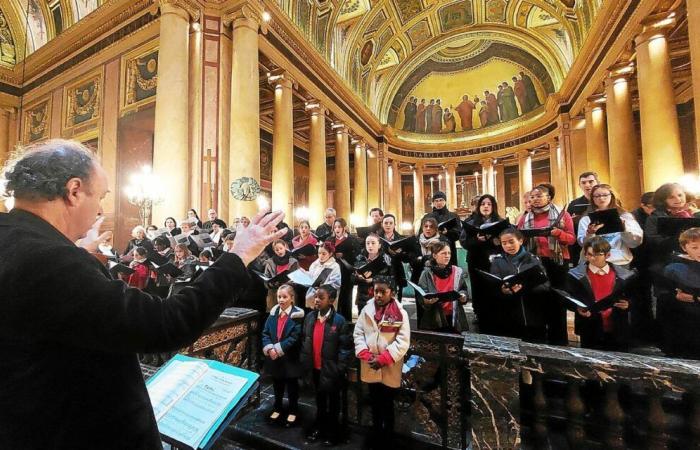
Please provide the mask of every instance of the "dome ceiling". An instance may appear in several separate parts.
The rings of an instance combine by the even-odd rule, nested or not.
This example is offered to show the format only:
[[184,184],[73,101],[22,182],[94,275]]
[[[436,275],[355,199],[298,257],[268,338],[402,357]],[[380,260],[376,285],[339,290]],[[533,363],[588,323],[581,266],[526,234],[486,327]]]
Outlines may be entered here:
[[[424,134],[439,141],[437,134],[469,132],[473,134],[480,128],[499,126],[514,119],[536,117],[548,95],[559,89],[587,35],[601,0],[363,0],[278,0],[280,6],[313,45],[382,122],[394,128],[397,134],[409,140],[420,141]],[[440,127],[427,128],[417,116],[422,99],[428,106],[431,99],[441,101]],[[486,121],[486,112],[491,112],[492,120]],[[468,102],[460,106],[466,94]]]

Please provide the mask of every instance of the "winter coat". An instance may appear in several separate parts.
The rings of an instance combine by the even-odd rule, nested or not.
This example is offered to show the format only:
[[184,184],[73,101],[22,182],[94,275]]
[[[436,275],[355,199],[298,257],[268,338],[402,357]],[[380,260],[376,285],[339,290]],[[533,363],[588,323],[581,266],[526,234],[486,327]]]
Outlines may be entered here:
[[[440,303],[426,304],[421,296],[416,293],[416,301],[423,310],[421,321],[419,328],[425,330],[436,330],[451,327],[460,333],[468,330],[468,324],[464,304],[457,300],[452,302],[453,311],[452,318],[452,323],[449,322]],[[471,299],[471,293],[467,283],[469,276],[462,268],[453,265],[452,268],[454,275],[454,290],[465,295],[467,299]],[[433,280],[433,274],[430,268],[426,267],[423,271],[419,279],[418,285],[426,292],[436,292],[436,288]]]
[[[700,305],[698,301],[691,303],[682,302],[676,299],[676,289],[695,290],[700,290],[700,263],[679,255],[674,255],[670,263],[664,268],[663,277],[658,284],[658,318],[662,329],[663,341],[663,349],[669,356],[700,359],[700,337],[697,332],[697,328],[700,321]],[[692,295],[694,292],[685,292]]]
[[[269,312],[277,303],[277,289],[279,284],[274,285],[268,282],[264,282],[265,286],[268,290],[266,301],[266,310]],[[264,275],[267,277],[273,277],[277,275],[277,266],[272,258],[269,258],[265,264]],[[294,257],[289,257],[288,270],[291,272],[299,268],[299,263]]]
[[[280,307],[277,305],[272,308],[263,328],[262,337],[263,353],[266,357],[265,360],[265,371],[274,378],[298,378],[302,375],[300,360],[301,338],[302,326],[304,315],[303,309],[292,305],[292,309],[283,329],[280,339],[278,339],[277,332],[277,325],[280,312]],[[267,357],[269,351],[274,348],[280,357],[275,360]]]
[[382,383],[387,386],[394,388],[400,388],[403,363],[403,359],[410,346],[410,326],[408,312],[397,302],[402,314],[402,325],[395,331],[381,331],[374,317],[376,311],[374,299],[371,299],[359,314],[354,330],[353,335],[356,357],[365,350],[377,356],[387,350],[395,363],[376,370],[372,369],[366,361],[361,361],[361,381],[368,383]]
[[[338,313],[333,308],[324,324],[324,331],[321,352],[321,366],[318,390],[324,392],[337,391],[345,384],[347,368],[353,359],[353,341],[349,323]],[[311,373],[314,368],[313,337],[314,328],[319,313],[316,309],[306,316],[303,326],[303,337],[301,353],[301,362],[304,373]]]
[[[338,292],[341,285],[341,270],[339,265],[335,260],[335,258],[331,257],[325,263],[321,263],[318,259],[311,264],[308,272],[312,280],[316,280],[323,270],[330,269],[329,273],[319,285],[327,284],[333,286]],[[307,308],[314,308],[314,297],[317,287],[308,287],[305,298],[305,304]]]
[[[369,299],[373,296],[372,283],[361,274],[354,272],[352,275],[352,280],[353,284],[357,285],[356,302],[358,308],[358,312],[364,307]],[[394,270],[392,266],[392,262],[390,257],[381,251],[377,258],[382,258],[385,264],[383,268],[376,273],[372,273],[369,279],[374,279],[378,276],[390,276],[394,277]],[[356,267],[360,267],[370,262],[365,254],[361,254],[356,258],[354,266]]]

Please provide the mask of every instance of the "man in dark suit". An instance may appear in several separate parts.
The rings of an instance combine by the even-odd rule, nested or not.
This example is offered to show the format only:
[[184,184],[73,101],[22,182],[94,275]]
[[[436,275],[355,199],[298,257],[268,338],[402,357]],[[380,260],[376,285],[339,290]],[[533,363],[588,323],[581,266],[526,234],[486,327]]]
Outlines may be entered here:
[[226,252],[187,289],[164,300],[127,286],[124,282],[112,279],[104,266],[86,250],[94,250],[99,242],[97,216],[102,214],[101,202],[108,193],[107,174],[89,149],[74,141],[50,140],[32,146],[4,169],[5,195],[15,197],[14,210],[0,214],[0,285],[3,289],[0,304],[0,382],[3,386],[0,401],[0,449],[162,449],[161,440],[136,354],[173,351],[189,345],[218,318],[228,302],[248,285],[245,268],[268,243],[285,233],[274,228],[284,214],[257,215],[247,228],[239,227],[231,252]]

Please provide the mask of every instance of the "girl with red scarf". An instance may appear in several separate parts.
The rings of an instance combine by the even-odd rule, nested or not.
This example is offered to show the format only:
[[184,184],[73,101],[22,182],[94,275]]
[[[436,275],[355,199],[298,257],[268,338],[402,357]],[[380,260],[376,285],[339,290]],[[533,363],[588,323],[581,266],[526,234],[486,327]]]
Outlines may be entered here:
[[[299,235],[294,237],[292,240],[292,247],[295,249],[311,244],[317,247],[318,241],[311,232],[310,224],[306,219],[299,222],[298,230],[299,228]],[[317,259],[317,255],[304,256],[299,256],[299,266],[305,270],[309,270],[310,265]]]
[[130,268],[134,270],[134,273],[130,274],[128,278],[128,285],[142,290],[146,287],[149,277],[149,269],[147,265],[147,249],[143,247],[137,246],[132,251],[133,259],[129,266]]
[[392,443],[394,428],[394,418],[393,399],[401,383],[403,359],[410,345],[410,327],[408,314],[395,299],[395,282],[392,278],[380,276],[374,279],[374,297],[359,314],[353,335],[355,347],[355,355],[361,360],[361,380],[369,385],[372,413],[372,431],[369,437],[369,442],[373,448],[381,448]]
[[467,282],[469,275],[458,266],[450,264],[451,252],[449,243],[437,241],[428,244],[433,259],[428,267],[424,269],[420,277],[418,284],[425,292],[438,293],[453,291],[460,293],[460,298],[454,301],[437,303],[437,299],[424,299],[420,295],[416,295],[417,302],[423,311],[419,325],[420,329],[454,333],[459,333],[469,330],[464,305],[470,297],[469,288]]

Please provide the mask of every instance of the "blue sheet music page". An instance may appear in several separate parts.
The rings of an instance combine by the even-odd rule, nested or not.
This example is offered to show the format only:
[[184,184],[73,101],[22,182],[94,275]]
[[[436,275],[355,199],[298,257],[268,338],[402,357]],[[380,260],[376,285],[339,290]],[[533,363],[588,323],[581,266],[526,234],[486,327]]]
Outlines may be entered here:
[[178,355],[146,382],[160,433],[196,449],[203,447],[215,432],[217,428],[255,382],[259,376],[255,373],[213,361],[201,360]]

